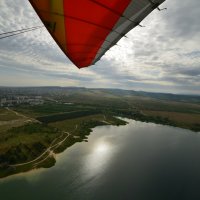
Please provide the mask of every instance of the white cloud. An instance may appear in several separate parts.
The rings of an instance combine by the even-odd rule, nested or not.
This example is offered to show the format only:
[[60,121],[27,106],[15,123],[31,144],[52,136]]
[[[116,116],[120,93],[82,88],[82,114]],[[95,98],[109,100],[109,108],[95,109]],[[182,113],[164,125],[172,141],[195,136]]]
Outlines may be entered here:
[[[45,29],[37,30],[14,37],[8,39],[0,40],[0,85],[47,85],[76,86],[99,87],[114,87],[140,90],[170,92],[181,93],[200,93],[199,86],[200,88],[200,29],[199,25],[200,11],[200,0],[182,0],[181,3],[177,0],[168,0],[160,7],[167,7],[168,11],[159,12],[156,10],[141,23],[147,27],[143,28],[138,27],[127,34],[128,38],[124,38],[119,41],[119,46],[115,46],[109,50],[103,58],[94,66],[80,70],[73,65],[65,56]],[[27,0],[0,0],[0,28],[1,32],[16,30],[23,28],[41,25],[40,21]]]

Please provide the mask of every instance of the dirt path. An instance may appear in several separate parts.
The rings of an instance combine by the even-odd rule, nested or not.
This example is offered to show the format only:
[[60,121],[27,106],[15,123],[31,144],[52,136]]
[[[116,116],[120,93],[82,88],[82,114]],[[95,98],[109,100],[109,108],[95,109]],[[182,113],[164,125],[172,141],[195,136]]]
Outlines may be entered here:
[[54,155],[53,151],[49,151],[51,152],[42,160],[38,162],[33,164],[33,167],[39,166],[38,165],[46,160],[50,157],[54,156]]
[[[32,164],[33,163],[34,165],[35,166],[41,163],[47,159],[49,157],[53,155],[53,150],[57,148],[63,143],[64,143],[69,136],[70,136],[72,135],[68,132],[63,132],[61,136],[58,137],[53,140],[48,148],[40,155],[36,158],[30,161],[18,164],[10,165],[12,167],[16,167],[25,165],[30,164]],[[67,134],[67,136],[62,140],[55,144],[54,144],[56,140],[60,139],[59,138],[63,137],[64,134]],[[48,154],[44,159],[36,163],[34,163],[35,162],[41,159],[45,154]],[[76,130],[78,127],[78,125],[76,125],[74,130]]]
[[102,119],[102,122],[107,124],[110,125],[112,124],[107,121],[105,120],[107,120],[105,116],[106,115],[103,115],[104,119],[103,121]]
[[23,118],[29,118],[24,115],[17,112],[13,110],[8,107],[6,107],[7,110],[14,113],[16,115]]
[[41,123],[41,122],[33,118],[26,116],[23,114],[17,112],[13,110],[8,107],[6,107],[7,110],[14,113],[15,115],[24,118],[22,119],[27,119],[23,122],[34,122]]
[[49,154],[47,155],[48,157],[50,153],[52,148],[53,148],[58,145],[60,146],[70,135],[68,132],[68,135],[61,141],[52,146],[53,143],[58,139],[63,136],[63,134],[57,138],[53,140],[50,146],[50,147],[47,148],[43,153],[33,160],[26,162],[18,164],[10,165],[10,166],[14,167],[21,166],[33,163],[40,159],[41,157],[42,159],[42,155],[43,156],[47,153]]

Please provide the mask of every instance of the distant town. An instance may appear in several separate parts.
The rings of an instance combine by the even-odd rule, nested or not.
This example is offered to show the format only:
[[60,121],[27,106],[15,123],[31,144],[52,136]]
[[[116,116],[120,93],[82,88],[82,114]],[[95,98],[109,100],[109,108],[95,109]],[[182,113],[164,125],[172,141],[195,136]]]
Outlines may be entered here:
[[10,96],[1,97],[0,100],[0,107],[12,107],[18,105],[24,104],[31,105],[42,105],[44,102],[43,98],[41,97],[43,96],[24,96],[8,95]]

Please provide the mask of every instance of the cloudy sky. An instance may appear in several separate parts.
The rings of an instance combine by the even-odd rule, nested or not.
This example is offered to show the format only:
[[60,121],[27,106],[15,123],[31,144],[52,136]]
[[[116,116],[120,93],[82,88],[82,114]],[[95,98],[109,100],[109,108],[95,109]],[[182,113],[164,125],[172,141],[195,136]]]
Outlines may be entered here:
[[[112,48],[106,54],[97,64],[88,68],[79,69],[74,66],[62,52],[48,33],[45,28],[5,39],[0,40],[0,86],[73,86],[90,87],[117,88],[158,92],[184,93],[187,94],[200,94],[200,0],[167,0],[160,7],[167,7],[167,10],[160,12],[156,10],[151,13],[142,23],[146,28],[138,27],[131,31],[127,34],[128,38],[124,38],[119,41],[119,45]],[[0,0],[0,33],[30,27],[41,25],[40,21],[27,0]]]

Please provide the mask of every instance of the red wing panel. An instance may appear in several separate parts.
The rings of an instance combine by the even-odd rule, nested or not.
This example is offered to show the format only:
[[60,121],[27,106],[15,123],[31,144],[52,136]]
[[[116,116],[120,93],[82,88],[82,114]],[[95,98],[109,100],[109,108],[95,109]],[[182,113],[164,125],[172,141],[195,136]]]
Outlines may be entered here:
[[100,5],[98,2],[90,0],[64,0],[64,6],[65,22],[66,32],[67,54],[68,56],[79,68],[83,67],[90,66],[95,57],[99,49],[105,40],[108,34],[110,33],[120,17],[120,16],[113,12],[109,9],[101,5],[102,3],[111,7],[116,10],[122,15],[124,11],[129,4],[130,0],[112,0],[112,2],[107,0],[102,0]]

